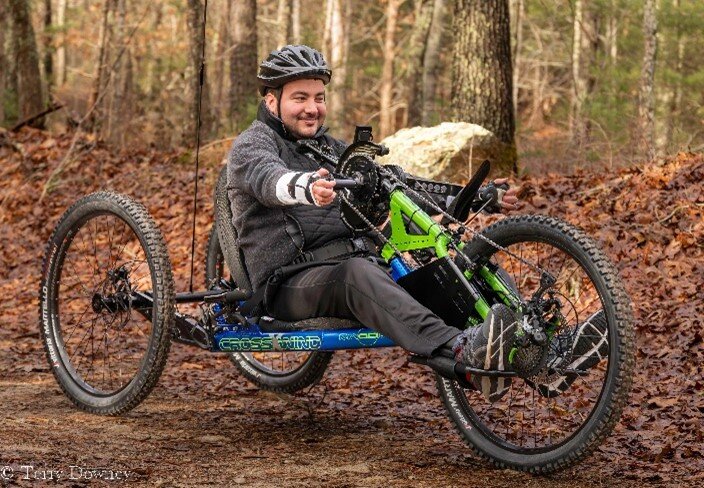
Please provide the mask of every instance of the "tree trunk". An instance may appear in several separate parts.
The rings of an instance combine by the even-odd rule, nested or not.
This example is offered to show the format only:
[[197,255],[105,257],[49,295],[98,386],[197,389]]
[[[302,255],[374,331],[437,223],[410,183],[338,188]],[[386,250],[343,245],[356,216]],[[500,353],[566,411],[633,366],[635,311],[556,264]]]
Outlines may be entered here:
[[293,44],[297,45],[301,45],[301,20],[300,16],[301,12],[301,0],[292,0],[291,7],[291,28],[292,40]]
[[433,15],[434,0],[415,0],[414,24],[407,51],[408,59],[407,86],[408,126],[416,126],[421,124],[423,108],[423,77],[425,53]]
[[384,40],[383,61],[382,74],[380,92],[380,140],[394,132],[394,121],[392,107],[393,83],[393,65],[395,57],[395,34],[400,0],[388,0],[386,12],[386,28]]
[[584,125],[582,115],[582,109],[587,89],[586,84],[586,80],[582,71],[582,63],[583,27],[584,21],[582,0],[575,0],[574,6],[573,29],[572,56],[572,75],[573,87],[571,98],[569,121],[569,132],[570,142],[574,145],[581,146],[584,141]]
[[238,0],[233,3],[233,39],[230,57],[230,75],[229,114],[233,130],[239,130],[252,121],[248,119],[249,112],[248,108],[256,103],[257,83],[256,76],[258,68],[256,18],[256,0]]
[[433,118],[435,111],[436,87],[439,74],[439,62],[441,45],[445,22],[444,23],[445,13],[444,0],[434,0],[433,14],[426,48],[424,54],[422,83],[423,87],[422,93],[423,105],[421,123],[424,127],[432,124]]
[[212,116],[217,130],[219,129],[223,115],[223,107],[225,106],[223,98],[224,94],[225,56],[231,40],[230,28],[232,0],[224,0],[225,4],[225,14],[217,16],[217,25],[216,29],[217,35],[214,51],[213,76],[213,87]]
[[277,48],[283,47],[285,45],[289,44],[289,40],[291,37],[291,13],[292,9],[291,0],[278,0],[277,25]]
[[8,28],[7,15],[7,7],[5,2],[0,2],[0,127],[4,126],[5,122],[5,112],[4,108],[7,95],[7,79],[11,70],[9,64],[5,51],[5,34]]
[[512,101],[514,109],[514,119],[518,120],[518,86],[520,77],[519,75],[520,71],[519,58],[521,53],[523,34],[523,24],[525,8],[524,0],[515,0],[515,27],[513,49],[512,53],[513,65],[513,80]]
[[90,101],[90,106],[96,105],[94,110],[86,124],[87,131],[100,132],[108,113],[108,108],[107,97],[100,95],[107,89],[110,75],[108,64],[110,48],[109,47],[112,37],[112,29],[111,29],[113,13],[116,7],[116,0],[105,0],[99,36],[99,45],[95,79]]
[[66,80],[66,55],[65,42],[66,38],[65,33],[65,15],[67,3],[67,0],[58,0],[56,7],[56,27],[61,30],[56,43],[56,55],[55,78],[56,86],[62,86]]
[[47,93],[51,93],[51,88],[54,84],[53,61],[53,49],[54,51],[53,40],[54,36],[52,33],[52,11],[51,0],[44,0],[44,21],[43,44],[44,49],[43,58],[43,64],[45,79],[46,81]]
[[[9,5],[12,22],[13,53],[17,77],[19,110],[18,115],[19,121],[41,112],[44,106],[37,48],[34,31],[31,20],[29,4],[27,0],[10,0]],[[45,119],[41,118],[32,123],[32,127],[43,128]]]
[[[328,0],[326,7],[326,14],[324,36],[324,45],[326,53],[326,59],[333,72],[327,92],[327,105],[328,111],[327,122],[333,132],[342,130],[345,106],[345,87],[347,72],[347,54],[349,43],[349,37],[347,17],[350,12],[349,8],[342,10],[342,0]],[[349,7],[349,2],[344,3]]]
[[[674,84],[668,109],[669,109],[666,131],[666,149],[669,150],[673,140],[676,122],[681,112],[683,67],[685,50],[685,41],[680,22],[676,22],[675,27],[675,46],[676,50],[675,57],[675,69],[674,67],[675,79]],[[681,15],[680,8],[680,0],[673,0],[673,6],[677,16]]]
[[612,0],[610,4],[612,15],[610,15],[606,26],[605,47],[608,57],[608,78],[607,85],[609,89],[609,95],[611,99],[611,103],[615,105],[618,95],[615,74],[617,69],[618,53],[618,17],[614,0]]
[[203,49],[205,40],[203,36],[203,11],[204,5],[202,0],[187,0],[188,9],[187,15],[189,38],[189,93],[190,105],[189,114],[183,136],[183,143],[189,145],[195,142],[197,122],[200,115],[201,123],[201,133],[202,137],[209,133],[211,125],[209,113],[209,96],[207,74],[203,70],[202,83],[202,88],[200,83],[201,79],[201,67],[203,63]]
[[[112,81],[109,85],[110,90],[109,105],[107,113],[107,123],[104,136],[111,145],[116,146],[120,146],[124,143],[123,136],[123,121],[129,116],[124,112],[127,108],[125,102],[127,85],[126,87],[127,73],[127,59],[130,53],[126,52],[116,60],[114,67],[114,72],[108,74]],[[114,38],[116,42],[115,49],[119,54],[125,43],[127,34],[126,19],[127,13],[126,0],[116,0],[116,15],[117,19]]]
[[657,29],[656,6],[655,0],[645,0],[643,21],[644,41],[644,52],[640,83],[638,106],[638,146],[643,156],[649,161],[655,158],[654,110],[654,81],[657,46]]
[[482,0],[456,0],[454,6],[453,31],[455,35],[453,49],[451,102],[454,108],[454,120],[476,123],[493,132],[497,138],[505,144],[504,156],[493,162],[499,170],[516,172],[516,151],[514,137],[515,128],[514,113],[512,105],[512,74],[509,9],[507,0],[486,1]]

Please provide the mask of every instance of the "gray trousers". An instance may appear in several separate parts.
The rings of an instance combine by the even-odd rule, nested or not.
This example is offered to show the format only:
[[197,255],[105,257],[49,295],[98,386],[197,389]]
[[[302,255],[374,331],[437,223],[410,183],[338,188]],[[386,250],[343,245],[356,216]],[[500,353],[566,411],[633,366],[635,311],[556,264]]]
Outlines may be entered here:
[[364,258],[354,257],[338,264],[313,267],[300,272],[281,283],[274,297],[267,306],[272,315],[281,320],[301,320],[314,317],[333,317],[355,319],[364,325],[387,336],[400,346],[414,353],[427,356],[458,334],[460,330],[447,325],[435,314],[419,303],[378,265]]

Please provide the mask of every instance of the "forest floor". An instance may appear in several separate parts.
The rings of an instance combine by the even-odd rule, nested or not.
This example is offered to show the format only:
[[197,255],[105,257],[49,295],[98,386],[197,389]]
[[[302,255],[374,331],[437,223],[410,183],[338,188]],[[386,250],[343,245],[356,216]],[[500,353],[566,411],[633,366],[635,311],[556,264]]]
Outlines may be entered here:
[[[188,285],[193,176],[189,155],[144,150],[115,154],[86,137],[77,140],[75,156],[40,195],[71,143],[71,138],[23,128],[19,134],[0,133],[0,351],[0,474],[14,473],[11,483],[27,485],[43,484],[42,477],[60,476],[60,482],[82,486],[103,467],[103,476],[126,477],[128,483],[149,486],[526,486],[702,486],[704,482],[704,298],[704,157],[685,153],[653,164],[616,171],[579,172],[571,176],[551,175],[521,179],[523,206],[517,213],[541,213],[559,216],[582,227],[596,238],[617,266],[634,303],[637,349],[633,391],[619,424],[595,453],[574,467],[546,477],[495,469],[473,456],[450,424],[435,390],[431,373],[409,362],[401,349],[336,353],[322,382],[303,394],[283,397],[259,391],[241,377],[226,358],[174,343],[163,375],[151,395],[136,409],[121,417],[101,417],[79,412],[61,392],[49,369],[39,334],[37,294],[44,246],[60,215],[79,196],[101,188],[125,192],[143,202],[165,233],[179,291]],[[218,169],[210,162],[202,167],[197,230],[196,283],[203,283],[204,249],[212,219],[212,190]]]

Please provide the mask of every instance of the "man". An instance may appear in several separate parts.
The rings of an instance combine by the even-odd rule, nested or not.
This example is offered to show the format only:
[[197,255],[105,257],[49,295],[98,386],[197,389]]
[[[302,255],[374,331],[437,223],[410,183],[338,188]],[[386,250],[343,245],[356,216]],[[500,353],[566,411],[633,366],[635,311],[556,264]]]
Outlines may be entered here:
[[[505,369],[509,366],[508,356],[518,324],[517,317],[506,305],[495,305],[483,325],[463,332],[447,325],[436,315],[413,298],[387,274],[385,270],[364,256],[375,250],[371,240],[365,239],[366,254],[351,244],[352,234],[340,218],[340,209],[334,182],[324,178],[329,174],[315,160],[297,151],[297,140],[311,139],[340,156],[347,145],[327,134],[323,124],[326,115],[325,86],[330,80],[331,73],[321,53],[307,46],[287,46],[273,52],[261,63],[258,78],[263,99],[256,120],[233,143],[228,162],[228,196],[233,207],[234,223],[254,290],[265,286],[275,270],[291,263],[305,252],[342,260],[337,264],[311,267],[285,279],[264,303],[269,314],[281,320],[299,320],[319,316],[351,318],[390,337],[395,343],[416,354],[430,356],[442,347],[452,348],[458,361],[483,369]],[[510,378],[486,380],[476,377],[474,384],[488,400],[497,401],[508,390]],[[511,188],[502,196],[503,208],[514,208],[517,201],[516,190]]]

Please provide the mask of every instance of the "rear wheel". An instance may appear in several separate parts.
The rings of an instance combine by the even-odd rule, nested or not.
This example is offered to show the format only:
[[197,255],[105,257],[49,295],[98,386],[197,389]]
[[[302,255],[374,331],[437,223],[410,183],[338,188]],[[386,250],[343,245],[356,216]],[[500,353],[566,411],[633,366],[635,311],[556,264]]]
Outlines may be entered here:
[[[234,364],[245,377],[262,389],[287,393],[295,392],[315,384],[321,379],[331,359],[333,353],[316,351],[310,352],[260,352],[232,353],[228,356]],[[206,260],[206,286],[210,288],[227,287],[233,289],[236,285],[230,275],[221,249],[216,225],[214,225],[209,236]]]
[[174,288],[169,257],[162,235],[144,207],[126,196],[100,191],[80,199],[62,217],[49,241],[44,259],[40,298],[40,317],[42,337],[52,371],[63,391],[80,409],[99,414],[121,414],[137,406],[154,387],[163,369],[170,346],[170,335],[174,314]]
[[[545,473],[566,467],[592,452],[611,431],[626,403],[632,379],[634,341],[630,303],[612,264],[588,237],[574,227],[553,218],[538,216],[522,216],[503,220],[485,229],[482,234],[516,255],[537,264],[557,279],[549,290],[560,303],[559,310],[552,313],[550,321],[559,325],[551,337],[547,358],[535,354],[536,369],[524,378],[513,377],[508,393],[492,404],[476,391],[464,388],[458,383],[438,376],[437,383],[443,401],[451,418],[462,436],[476,453],[502,467]],[[540,287],[540,273],[519,260],[475,237],[463,250],[475,260],[493,262],[508,274],[510,286],[515,287],[524,300],[529,299]],[[595,347],[561,347],[565,344],[574,344],[577,337]],[[597,320],[602,324],[598,334],[585,326]],[[588,361],[578,360],[577,349],[590,357]],[[568,372],[580,370],[578,375]]]

